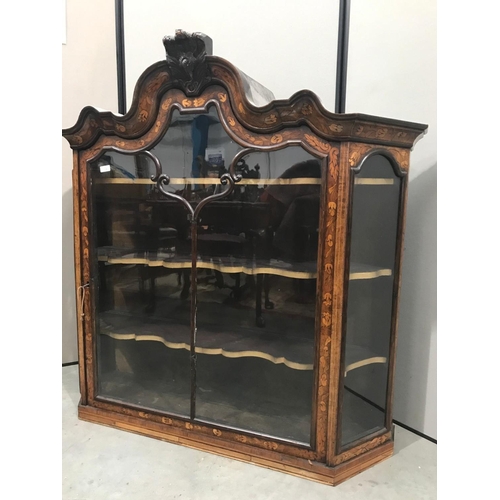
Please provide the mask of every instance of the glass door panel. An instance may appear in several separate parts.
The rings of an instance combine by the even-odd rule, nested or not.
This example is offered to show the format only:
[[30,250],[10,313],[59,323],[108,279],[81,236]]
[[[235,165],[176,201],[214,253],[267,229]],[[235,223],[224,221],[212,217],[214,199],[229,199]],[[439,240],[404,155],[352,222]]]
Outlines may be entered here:
[[392,317],[394,277],[400,194],[400,179],[395,173],[388,159],[379,155],[368,158],[359,172],[354,174],[354,180],[352,204],[350,262],[344,358],[344,382],[342,398],[341,445],[345,446],[384,428]]
[[95,245],[92,249],[94,272],[95,325],[97,340],[97,366],[98,378],[97,395],[103,397],[184,416],[189,415],[190,403],[190,322],[189,277],[191,266],[189,241],[187,237],[189,228],[185,210],[158,199],[155,185],[149,177],[156,172],[152,161],[144,155],[126,155],[108,151],[91,165],[92,223]]
[[[170,180],[161,188],[175,197],[160,193],[150,176],[156,173],[153,162],[145,155],[107,153],[92,165],[93,221],[96,237],[95,257],[98,352],[98,392],[100,396],[221,425],[307,444],[311,442],[318,240],[320,211],[321,163],[297,145],[273,152],[251,153],[238,162],[233,173],[242,177],[230,194],[207,202],[201,209],[193,230],[191,213],[204,201],[229,189],[220,180],[241,148],[225,133],[214,107],[208,113],[183,115],[176,110],[166,134],[152,151]],[[190,358],[192,320],[196,324],[195,359]],[[195,282],[192,278],[193,255],[196,263]]]
[[312,411],[317,262],[321,170],[319,161],[297,146],[274,152],[249,154],[237,165],[237,172],[243,177],[229,197],[206,205],[201,211],[198,229],[198,249],[197,374],[196,415],[199,419],[243,430],[310,444]]

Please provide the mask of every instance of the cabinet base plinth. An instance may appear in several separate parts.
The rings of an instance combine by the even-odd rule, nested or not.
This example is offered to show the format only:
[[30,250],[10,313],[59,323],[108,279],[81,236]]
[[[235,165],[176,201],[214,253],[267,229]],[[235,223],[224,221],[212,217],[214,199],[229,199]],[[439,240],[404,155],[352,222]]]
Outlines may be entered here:
[[370,450],[334,467],[330,467],[322,463],[290,456],[269,450],[265,450],[241,443],[235,443],[213,437],[198,434],[194,431],[180,433],[177,429],[151,421],[91,406],[79,404],[78,411],[78,417],[82,420],[115,428],[154,438],[249,463],[330,485],[335,486],[393,455],[394,443],[391,439]]

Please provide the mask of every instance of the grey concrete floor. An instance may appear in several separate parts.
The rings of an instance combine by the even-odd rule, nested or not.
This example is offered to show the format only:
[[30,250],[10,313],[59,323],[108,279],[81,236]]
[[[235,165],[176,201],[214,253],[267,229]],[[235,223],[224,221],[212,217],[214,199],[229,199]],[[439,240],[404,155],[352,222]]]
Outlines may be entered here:
[[436,498],[436,445],[400,427],[396,428],[395,456],[335,487],[328,486],[249,464],[95,424],[79,421],[76,415],[79,396],[77,366],[62,368],[63,393],[62,464],[62,500],[125,500],[184,499],[188,500],[265,499],[353,499],[392,500],[396,499],[415,500]]

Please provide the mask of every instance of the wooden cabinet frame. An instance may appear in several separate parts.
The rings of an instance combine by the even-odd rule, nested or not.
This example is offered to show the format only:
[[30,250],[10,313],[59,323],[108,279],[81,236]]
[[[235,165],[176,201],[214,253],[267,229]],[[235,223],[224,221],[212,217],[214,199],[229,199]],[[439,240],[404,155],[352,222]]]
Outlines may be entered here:
[[[73,181],[76,283],[78,300],[78,345],[81,400],[79,406],[79,418],[219,454],[331,484],[337,484],[392,454],[393,446],[392,409],[400,271],[410,149],[426,129],[424,125],[358,114],[333,114],[324,109],[315,94],[304,90],[296,93],[290,99],[272,101],[262,107],[256,107],[247,97],[245,76],[225,60],[204,54],[203,46],[195,56],[194,69],[189,75],[181,68],[185,40],[197,37],[180,34],[167,45],[167,60],[158,62],[147,69],[138,81],[130,111],[123,116],[86,107],[82,111],[75,126],[62,131],[74,151]],[[262,151],[273,151],[292,145],[299,145],[323,163],[315,343],[313,424],[312,441],[310,446],[203,422],[198,419],[178,417],[147,408],[121,403],[96,395],[96,360],[94,287],[92,268],[91,188],[88,164],[104,152],[112,151],[128,154],[148,151],[158,143],[168,129],[174,109],[184,113],[206,112],[212,106],[216,107],[221,122],[228,136],[242,147]],[[342,376],[345,368],[343,356],[349,261],[350,220],[353,180],[352,171],[361,168],[369,155],[380,154],[388,158],[397,175],[402,177],[397,250],[393,297],[393,309],[386,414],[386,429],[342,449],[339,444]]]

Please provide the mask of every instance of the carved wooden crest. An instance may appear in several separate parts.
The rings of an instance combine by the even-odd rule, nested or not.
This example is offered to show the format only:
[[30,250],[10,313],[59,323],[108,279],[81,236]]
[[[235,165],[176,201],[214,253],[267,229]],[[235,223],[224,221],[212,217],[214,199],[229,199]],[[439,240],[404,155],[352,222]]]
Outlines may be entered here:
[[166,51],[166,58],[168,71],[172,80],[176,82],[186,95],[191,96],[198,95],[204,85],[209,82],[211,76],[210,69],[206,60],[206,49],[201,33],[194,33],[190,34],[181,30],[177,30],[174,37],[164,36],[163,41]]

